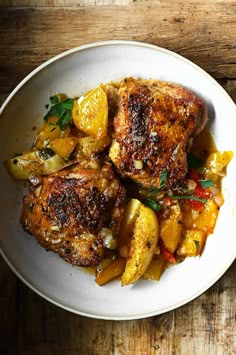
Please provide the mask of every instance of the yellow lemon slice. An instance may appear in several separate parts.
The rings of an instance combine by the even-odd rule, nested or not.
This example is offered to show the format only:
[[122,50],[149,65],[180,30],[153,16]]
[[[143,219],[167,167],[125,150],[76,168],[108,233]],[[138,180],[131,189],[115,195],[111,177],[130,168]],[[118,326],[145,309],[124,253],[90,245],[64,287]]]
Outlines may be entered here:
[[108,108],[107,95],[99,85],[85,96],[83,96],[77,100],[74,101],[74,106],[72,111],[72,115],[74,123],[76,127],[85,133],[98,139],[101,139],[105,137],[107,133],[108,115]]

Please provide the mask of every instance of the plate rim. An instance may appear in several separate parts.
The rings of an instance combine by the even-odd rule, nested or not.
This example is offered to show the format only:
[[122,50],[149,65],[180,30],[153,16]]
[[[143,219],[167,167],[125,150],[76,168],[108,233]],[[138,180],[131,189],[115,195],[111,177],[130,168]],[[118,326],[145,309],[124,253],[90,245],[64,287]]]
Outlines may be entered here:
[[209,74],[201,67],[190,60],[179,54],[170,50],[157,45],[152,44],[140,41],[124,40],[109,40],[105,41],[101,41],[93,42],[81,45],[67,50],[60,53],[44,62],[38,66],[34,69],[22,79],[10,93],[4,101],[0,108],[0,116],[3,112],[3,111],[9,102],[24,84],[25,84],[35,75],[50,64],[71,54],[92,48],[105,46],[116,45],[126,45],[142,47],[148,48],[168,54],[187,63],[189,65],[193,67],[207,77],[217,88],[221,90],[222,94],[236,107],[234,101],[221,85]]
[[[168,49],[152,44],[140,41],[126,40],[109,40],[105,41],[101,41],[93,42],[81,45],[62,52],[42,63],[21,80],[4,101],[0,108],[0,116],[9,103],[16,94],[28,81],[42,70],[49,65],[65,57],[78,52],[93,48],[117,45],[126,45],[150,49],[165,53],[182,61],[193,67],[196,70],[200,72],[217,87],[233,107],[236,112],[236,106],[233,100],[225,90],[214,78],[198,65],[183,56]],[[159,315],[172,311],[196,299],[211,287],[223,276],[233,263],[236,258],[233,254],[232,257],[224,267],[208,283],[197,292],[182,301],[176,303],[159,311],[146,312],[142,314],[123,316],[124,315],[118,316],[104,315],[86,312],[81,311],[70,307],[61,302],[54,299],[49,296],[31,281],[30,281],[18,271],[12,262],[7,256],[3,249],[2,244],[0,239],[0,254],[6,263],[17,277],[34,292],[49,302],[63,309],[78,315],[96,319],[111,320],[116,320],[120,321],[125,320],[133,320],[142,319]]]

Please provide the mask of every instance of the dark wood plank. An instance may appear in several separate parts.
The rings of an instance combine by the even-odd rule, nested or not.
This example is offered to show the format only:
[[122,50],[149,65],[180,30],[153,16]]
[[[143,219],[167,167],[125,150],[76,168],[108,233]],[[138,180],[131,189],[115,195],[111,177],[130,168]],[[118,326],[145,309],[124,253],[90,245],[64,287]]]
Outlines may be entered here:
[[[1,320],[0,333],[1,339],[0,350],[2,354],[14,354],[14,349],[18,349],[18,354],[27,355],[76,354],[97,355],[110,354],[123,355],[136,353],[141,355],[172,354],[235,354],[236,344],[235,334],[236,330],[235,312],[236,287],[235,283],[236,261],[228,271],[218,282],[199,298],[176,310],[156,317],[135,321],[107,321],[90,319],[67,312],[51,304],[37,295],[15,278],[10,270],[6,270],[7,266],[1,261],[1,281],[0,285],[2,290],[0,301],[1,302],[0,313]],[[9,287],[2,287],[7,283]]]
[[171,12],[169,3],[165,1],[136,1],[124,6],[97,6],[61,8],[0,8],[0,28],[1,32],[0,53],[0,92],[10,91],[27,74],[38,65],[57,54],[67,49],[89,42],[113,39],[128,39],[144,41],[168,48],[185,56],[201,66],[216,78],[236,78],[236,68],[235,64],[236,50],[236,42],[232,40],[236,37],[236,1],[197,1],[172,1],[171,6]]

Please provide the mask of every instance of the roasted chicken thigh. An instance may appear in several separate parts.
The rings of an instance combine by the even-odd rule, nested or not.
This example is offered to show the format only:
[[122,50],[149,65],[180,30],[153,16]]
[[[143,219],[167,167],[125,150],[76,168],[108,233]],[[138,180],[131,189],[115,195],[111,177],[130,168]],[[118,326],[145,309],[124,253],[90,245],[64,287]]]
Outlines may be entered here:
[[136,80],[131,77],[122,81],[118,93],[119,106],[114,119],[114,139],[110,149],[109,156],[122,177],[128,177],[140,183],[146,188],[153,186],[158,188],[160,184],[161,175],[164,169],[167,173],[167,178],[166,185],[172,188],[187,174],[187,153],[191,144],[192,138],[200,132],[204,126],[207,120],[207,109],[203,100],[190,91],[183,87],[172,83],[164,82],[153,80]]
[[53,174],[47,177],[36,178],[31,184],[29,193],[24,197],[21,221],[24,228],[27,232],[35,236],[39,243],[47,250],[53,251],[57,253],[64,259],[74,265],[89,266],[97,265],[103,258],[112,256],[112,250],[116,245],[116,238],[119,233],[120,224],[123,214],[125,191],[118,180],[114,175],[110,166],[106,165],[103,169],[99,170],[78,168],[68,169]]

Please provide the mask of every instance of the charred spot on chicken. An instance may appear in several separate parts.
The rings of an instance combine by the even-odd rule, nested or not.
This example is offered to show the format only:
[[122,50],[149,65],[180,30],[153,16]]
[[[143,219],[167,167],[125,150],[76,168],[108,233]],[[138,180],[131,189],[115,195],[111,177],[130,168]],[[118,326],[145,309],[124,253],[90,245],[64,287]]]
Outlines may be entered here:
[[119,172],[121,176],[130,178],[140,183],[146,188],[152,186],[159,187],[161,174],[164,168],[167,172],[167,186],[172,187],[176,186],[181,179],[184,178],[187,172],[187,154],[191,145],[191,139],[202,130],[207,120],[207,109],[204,101],[190,91],[176,84],[152,80],[137,80],[130,78],[122,81],[118,92],[119,102],[119,108],[117,113],[114,118],[114,139],[109,152],[110,157]]

